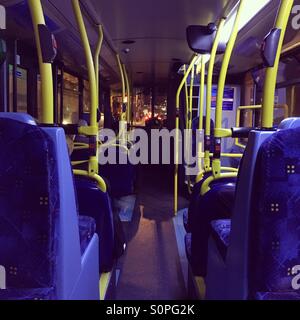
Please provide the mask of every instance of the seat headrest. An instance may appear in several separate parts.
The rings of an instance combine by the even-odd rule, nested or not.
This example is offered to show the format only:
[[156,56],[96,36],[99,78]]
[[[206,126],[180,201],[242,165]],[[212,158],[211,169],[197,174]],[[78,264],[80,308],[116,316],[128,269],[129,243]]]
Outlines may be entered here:
[[278,128],[279,130],[292,129],[299,128],[300,126],[300,118],[294,117],[292,118],[288,118],[282,121]]
[[0,118],[4,118],[14,120],[27,124],[31,125],[35,125],[36,126],[37,124],[34,118],[31,116],[25,113],[16,113],[0,112]]

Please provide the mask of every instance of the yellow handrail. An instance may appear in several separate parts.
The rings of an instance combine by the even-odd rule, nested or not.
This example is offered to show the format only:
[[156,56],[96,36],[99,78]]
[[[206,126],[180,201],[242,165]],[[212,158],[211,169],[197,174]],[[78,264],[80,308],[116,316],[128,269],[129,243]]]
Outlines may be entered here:
[[[211,134],[211,111],[212,89],[213,73],[215,61],[219,44],[220,43],[221,35],[226,19],[224,16],[220,21],[218,27],[218,28],[211,52],[211,55],[208,70],[207,79],[206,102],[206,119],[205,132],[206,140]],[[210,151],[209,150],[205,150],[204,161],[204,168],[205,170],[209,170],[210,166],[210,159],[209,155]]]
[[72,0],[73,9],[79,30],[84,50],[87,67],[88,71],[88,75],[90,88],[90,101],[91,105],[90,112],[90,126],[84,127],[79,127],[79,134],[95,137],[95,141],[96,155],[90,156],[88,169],[91,176],[98,173],[98,136],[97,113],[97,94],[96,75],[94,63],[92,54],[84,22],[83,17],[81,11],[79,0]]
[[97,174],[91,174],[87,171],[83,170],[79,170],[75,169],[73,171],[74,175],[88,177],[86,178],[90,178],[96,181],[100,190],[104,193],[107,191],[106,183],[105,182],[102,177],[101,177]]
[[[223,101],[225,86],[226,78],[230,60],[237,37],[239,29],[239,25],[242,13],[244,9],[246,1],[244,0],[240,0],[239,7],[238,7],[231,35],[224,54],[222,65],[219,78],[218,85],[217,101],[216,106],[215,124],[214,137],[220,139],[225,136],[222,134],[224,130],[222,127],[222,121]],[[221,159],[213,159],[212,163],[213,173],[213,177],[219,177],[221,174]]]
[[[244,110],[257,110],[262,109],[262,105],[251,105],[249,106],[240,106],[237,108],[236,121],[236,127],[240,127],[241,111]],[[274,109],[283,109],[284,111],[284,117],[285,119],[288,118],[289,114],[289,108],[287,104],[280,104],[274,106]],[[246,146],[240,143],[239,142],[239,138],[235,138],[235,145],[242,148],[245,148]]]
[[[200,74],[200,79],[199,98],[199,118],[198,129],[200,133],[203,129],[203,125],[204,107],[204,97],[205,87],[204,89],[205,83],[205,58],[203,54],[201,59]],[[198,152],[197,156],[198,162],[198,168],[201,168],[201,161],[203,157],[201,156],[202,152],[201,148],[202,150],[201,142],[199,142],[198,145]]]
[[199,123],[198,128],[199,130],[203,130],[203,125],[204,107],[204,101],[205,83],[205,59],[203,54],[201,61],[200,78],[199,101]]
[[117,63],[118,65],[121,78],[122,90],[122,108],[121,121],[126,121],[126,113],[123,112],[123,105],[125,104],[126,92],[126,88],[124,72],[120,58],[119,54],[116,54]]
[[281,33],[278,45],[276,57],[275,62],[273,67],[268,67],[266,71],[264,87],[263,95],[263,99],[262,106],[263,104],[262,115],[262,128],[273,128],[274,112],[274,105],[276,84],[279,62],[284,38],[286,31],[289,18],[292,8],[294,1],[292,0],[282,0],[281,4],[276,21],[275,28],[281,29]]
[[238,174],[237,172],[233,172],[231,173],[223,173],[220,175],[216,177],[215,177],[212,175],[206,179],[203,183],[201,187],[201,194],[202,196],[206,194],[209,190],[210,192],[210,184],[214,181],[222,179],[231,178],[237,178]]
[[[193,97],[194,82],[195,74],[195,67],[194,64],[190,73],[191,74],[190,87],[189,99],[188,116],[188,125],[187,130],[188,130],[187,140],[186,147],[187,145],[186,153],[189,157],[190,153],[190,144],[191,134],[190,130],[192,129],[192,117]],[[190,176],[188,176],[188,193],[191,194],[192,194],[192,188],[191,183]]]
[[130,123],[131,113],[131,99],[130,84],[129,80],[128,75],[125,64],[122,65],[123,69],[124,75],[126,87],[127,97],[127,104],[126,113],[127,123]]
[[42,122],[46,124],[53,124],[54,120],[54,114],[53,91],[53,86],[52,67],[50,63],[45,63],[43,62],[41,46],[40,38],[38,29],[38,25],[45,25],[45,21],[42,6],[40,0],[28,0],[28,2],[31,14],[36,42],[37,50],[41,80],[41,92],[42,114]]
[[103,27],[102,25],[98,25],[98,33],[99,35],[97,44],[94,56],[94,60],[95,72],[96,80],[97,96],[97,107],[99,107],[99,93],[100,89],[99,76],[99,62],[100,54],[103,42],[104,35],[103,32]]
[[177,91],[176,98],[176,122],[175,127],[176,131],[175,136],[175,162],[174,183],[174,212],[176,216],[178,209],[178,178],[179,150],[178,152],[179,144],[179,123],[180,101],[180,94],[189,74],[191,71],[197,59],[197,55],[194,55],[186,73],[185,73]]

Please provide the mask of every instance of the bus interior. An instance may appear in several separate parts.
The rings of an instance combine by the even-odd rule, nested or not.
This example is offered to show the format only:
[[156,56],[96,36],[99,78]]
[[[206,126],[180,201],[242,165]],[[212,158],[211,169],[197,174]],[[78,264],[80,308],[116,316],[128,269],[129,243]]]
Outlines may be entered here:
[[284,0],[203,0],[128,0],[0,0],[0,300],[300,300],[300,108],[297,104],[300,97],[300,0]]

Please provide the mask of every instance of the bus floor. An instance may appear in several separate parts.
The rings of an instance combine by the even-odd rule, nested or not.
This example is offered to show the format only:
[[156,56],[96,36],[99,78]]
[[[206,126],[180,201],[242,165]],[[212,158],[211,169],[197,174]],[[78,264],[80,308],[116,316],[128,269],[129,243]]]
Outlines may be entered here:
[[[175,300],[186,299],[187,295],[177,245],[173,221],[173,177],[172,173],[168,167],[160,166],[141,166],[139,172],[137,186],[137,197],[135,209],[132,221],[124,224],[127,240],[127,248],[126,252],[119,263],[121,271],[116,292],[116,300]],[[179,208],[183,208],[187,206],[187,200],[183,198],[179,198]]]

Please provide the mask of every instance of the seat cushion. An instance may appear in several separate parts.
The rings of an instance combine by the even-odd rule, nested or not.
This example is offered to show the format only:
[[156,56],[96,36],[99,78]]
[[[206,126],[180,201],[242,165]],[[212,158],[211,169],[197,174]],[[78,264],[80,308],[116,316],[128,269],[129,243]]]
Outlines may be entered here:
[[80,240],[81,254],[83,254],[88,246],[89,243],[93,236],[96,231],[96,223],[94,219],[90,217],[86,216],[81,216],[80,214],[79,219],[79,226]]
[[212,236],[216,243],[216,245],[218,249],[224,260],[224,262],[226,257],[228,246],[229,246],[229,242],[231,227],[231,220],[229,219],[224,219],[222,220],[216,220],[211,222],[212,232]]
[[228,219],[231,217],[235,194],[235,183],[227,183],[225,184],[216,184],[212,185],[210,190],[204,196],[199,196],[195,204],[194,213],[193,217],[189,217],[191,222],[190,224],[192,236],[191,255],[191,259],[190,263],[195,275],[205,277],[207,273],[208,242],[211,235],[211,222],[215,220],[224,219]]

